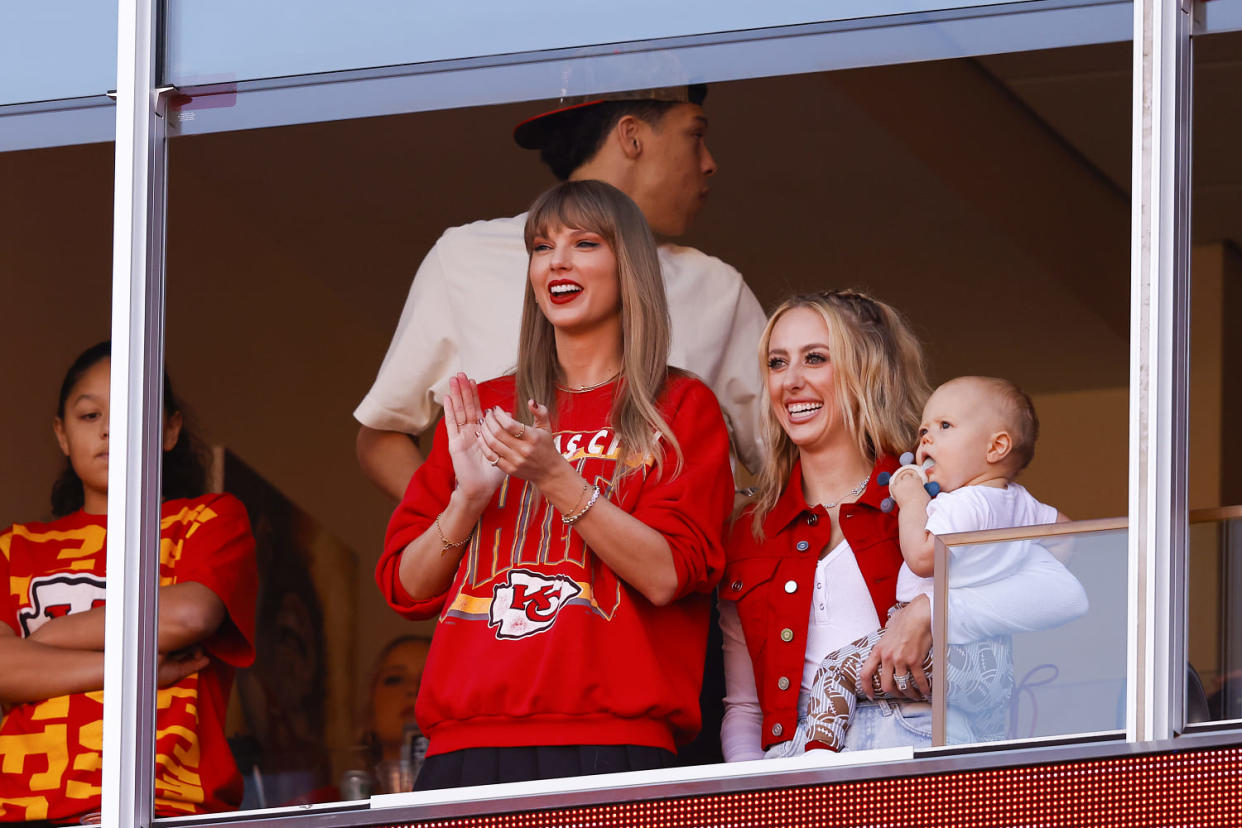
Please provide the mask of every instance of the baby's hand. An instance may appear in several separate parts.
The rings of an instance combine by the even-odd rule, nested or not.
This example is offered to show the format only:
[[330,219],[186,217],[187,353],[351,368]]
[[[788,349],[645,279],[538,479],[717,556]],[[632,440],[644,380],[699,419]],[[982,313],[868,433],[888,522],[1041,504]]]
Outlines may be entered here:
[[[890,495],[881,501],[881,510],[887,514],[899,505],[916,504],[924,508],[928,501],[940,492],[939,483],[927,481],[925,467],[914,465],[915,455],[910,452],[904,452],[899,461],[902,465],[894,473],[881,472],[876,478],[878,485],[890,487]],[[924,492],[925,496],[919,496],[914,491],[913,480],[917,482]],[[929,458],[923,465],[930,466],[931,462]]]
[[906,508],[911,505],[925,505],[931,499],[924,488],[923,481],[916,467],[910,466],[904,466],[895,472],[890,480],[889,487],[891,495],[899,507]]

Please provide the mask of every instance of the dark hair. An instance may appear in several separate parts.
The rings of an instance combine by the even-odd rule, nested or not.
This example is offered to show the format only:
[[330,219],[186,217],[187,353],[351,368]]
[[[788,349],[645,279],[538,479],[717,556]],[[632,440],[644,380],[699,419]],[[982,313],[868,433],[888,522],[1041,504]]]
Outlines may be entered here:
[[[602,146],[607,135],[624,116],[631,115],[654,127],[658,125],[669,110],[682,104],[675,101],[638,99],[636,100],[607,101],[560,114],[559,128],[551,131],[545,144],[540,150],[541,159],[559,180],[567,180],[576,170],[595,156]],[[697,84],[690,87],[689,102],[700,103],[706,95],[706,85]]]
[[[205,493],[207,477],[207,466],[204,453],[198,441],[184,422],[185,415],[175,395],[166,371],[163,380],[164,414],[166,418],[182,411],[183,424],[177,443],[169,450],[164,452],[162,467],[162,500],[192,497]],[[103,341],[88,348],[77,357],[66,373],[59,392],[56,416],[63,421],[65,414],[65,405],[72,391],[91,368],[111,356],[111,341]],[[84,492],[82,482],[67,457],[64,468],[51,489],[51,506],[55,517],[62,517],[80,509],[84,503]]]

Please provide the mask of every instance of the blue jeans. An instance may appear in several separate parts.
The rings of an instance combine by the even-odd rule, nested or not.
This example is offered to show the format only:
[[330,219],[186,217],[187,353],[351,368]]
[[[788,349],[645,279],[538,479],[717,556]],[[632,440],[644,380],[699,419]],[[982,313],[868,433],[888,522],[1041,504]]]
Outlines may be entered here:
[[907,746],[918,748],[930,746],[932,727],[932,716],[929,704],[909,705],[909,710],[904,709],[908,705],[883,701],[871,702],[861,698],[846,732],[843,750],[848,751]]

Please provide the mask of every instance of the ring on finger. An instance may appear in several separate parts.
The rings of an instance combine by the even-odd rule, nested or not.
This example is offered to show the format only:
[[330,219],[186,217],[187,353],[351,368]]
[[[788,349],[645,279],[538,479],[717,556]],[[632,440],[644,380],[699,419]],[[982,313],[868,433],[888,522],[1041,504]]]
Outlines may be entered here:
[[523,424],[518,432],[514,433],[513,435],[515,439],[522,439],[525,432],[526,428],[525,424]]
[[908,689],[910,680],[912,678],[911,673],[907,672],[901,675],[894,675],[893,679],[898,689],[903,691]]
[[496,467],[501,459],[498,454],[496,457],[489,461],[489,465]]

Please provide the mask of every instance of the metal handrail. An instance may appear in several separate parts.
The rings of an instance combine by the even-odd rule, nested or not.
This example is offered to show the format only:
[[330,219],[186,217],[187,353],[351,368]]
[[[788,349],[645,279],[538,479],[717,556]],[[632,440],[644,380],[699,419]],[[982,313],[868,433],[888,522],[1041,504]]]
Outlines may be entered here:
[[[1126,529],[1129,521],[1126,516],[1019,527],[948,534],[938,537],[947,547],[977,543],[1035,539],[1055,536]],[[1195,524],[1242,518],[1242,505],[1235,505],[1192,510],[1188,514],[1188,523]]]

